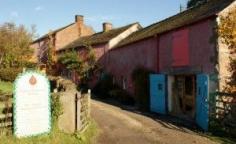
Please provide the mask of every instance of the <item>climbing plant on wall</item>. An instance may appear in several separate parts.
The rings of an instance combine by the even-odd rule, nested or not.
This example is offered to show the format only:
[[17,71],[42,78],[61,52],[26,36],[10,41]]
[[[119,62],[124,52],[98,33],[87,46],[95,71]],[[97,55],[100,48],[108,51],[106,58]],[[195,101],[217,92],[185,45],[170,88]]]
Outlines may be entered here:
[[58,61],[59,63],[63,64],[66,68],[67,69],[71,71],[75,71],[78,75],[79,76],[82,83],[88,80],[92,74],[94,70],[96,67],[96,59],[94,51],[91,45],[86,45],[83,50],[84,53],[82,54],[79,52],[81,51],[69,50],[65,52],[59,56]]
[[227,93],[227,97],[231,99],[230,101],[232,102],[228,103],[223,103],[225,111],[224,110],[225,115],[223,116],[223,120],[220,121],[220,123],[224,130],[225,130],[235,137],[236,135],[236,102],[235,104],[236,98],[236,7],[234,7],[229,13],[221,17],[220,18],[219,30],[218,32],[222,42],[226,45],[228,46],[228,48],[230,55],[230,61],[228,69],[229,70],[231,74],[226,83],[225,89],[224,93]]
[[83,69],[82,71],[83,66],[82,61],[78,54],[77,55],[76,51],[72,50],[73,51],[68,51],[64,53],[59,57],[58,61],[62,64],[69,70],[74,70],[79,73],[82,73]]
[[227,83],[226,91],[236,95],[236,6],[231,12],[224,16],[220,17],[219,34],[223,43],[227,45],[230,53],[230,65],[228,68],[231,73],[231,75],[228,82]]

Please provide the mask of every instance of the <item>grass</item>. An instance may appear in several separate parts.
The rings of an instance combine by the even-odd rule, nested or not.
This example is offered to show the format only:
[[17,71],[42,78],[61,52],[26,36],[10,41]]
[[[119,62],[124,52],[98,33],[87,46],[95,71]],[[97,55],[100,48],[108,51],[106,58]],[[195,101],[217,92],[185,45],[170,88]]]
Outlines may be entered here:
[[88,127],[83,133],[67,134],[64,133],[60,131],[56,128],[49,134],[47,135],[38,136],[34,137],[18,139],[18,138],[11,136],[0,136],[0,143],[3,144],[89,144],[93,142],[97,134],[97,126],[95,122],[93,121],[91,121]]
[[[13,90],[13,84],[10,82],[5,82],[0,80],[0,94],[3,93],[10,93],[11,94]],[[0,101],[0,115],[2,112],[4,103],[1,103]]]
[[7,93],[12,93],[13,89],[13,84],[10,82],[8,82],[0,81],[0,92]]
[[236,139],[228,138],[224,137],[210,136],[209,138],[214,141],[221,144],[235,144]]

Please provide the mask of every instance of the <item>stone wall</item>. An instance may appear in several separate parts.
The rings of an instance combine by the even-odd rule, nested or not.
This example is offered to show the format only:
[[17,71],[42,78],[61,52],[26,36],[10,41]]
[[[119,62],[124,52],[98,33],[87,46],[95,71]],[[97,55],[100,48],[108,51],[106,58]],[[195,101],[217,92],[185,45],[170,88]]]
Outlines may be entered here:
[[77,91],[76,85],[71,81],[70,80],[66,80],[62,78],[57,78],[53,80],[56,81],[56,87],[54,90],[54,92],[59,94],[60,98],[60,102],[62,106],[63,112],[63,114],[59,116],[58,123],[58,125],[59,129],[66,133],[73,133],[77,131],[81,131],[85,129],[89,121],[90,113],[90,91],[86,94],[81,94],[81,92]]

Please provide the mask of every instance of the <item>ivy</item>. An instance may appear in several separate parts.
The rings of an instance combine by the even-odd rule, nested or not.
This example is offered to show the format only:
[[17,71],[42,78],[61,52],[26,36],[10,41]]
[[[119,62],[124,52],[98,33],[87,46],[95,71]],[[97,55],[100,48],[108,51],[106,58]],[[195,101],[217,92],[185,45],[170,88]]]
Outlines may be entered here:
[[[58,62],[64,65],[68,70],[73,71],[77,73],[80,79],[80,83],[83,87],[87,87],[87,82],[91,77],[96,69],[97,69],[95,52],[94,51],[91,45],[87,44],[85,44],[83,49],[77,51],[73,50],[67,51],[62,54],[61,55],[58,60]],[[82,50],[83,54],[80,53]]]
[[58,61],[64,65],[65,65],[68,70],[74,70],[80,73],[82,69],[83,65],[82,66],[82,61],[79,56],[76,52],[77,51],[70,51],[65,53],[59,57]]
[[224,16],[221,16],[220,19],[219,31],[218,32],[222,42],[226,45],[228,46],[228,48],[230,55],[230,64],[228,68],[228,69],[231,73],[231,75],[228,81],[227,80],[227,85],[225,89],[225,91],[236,95],[236,7],[234,7],[231,12]]

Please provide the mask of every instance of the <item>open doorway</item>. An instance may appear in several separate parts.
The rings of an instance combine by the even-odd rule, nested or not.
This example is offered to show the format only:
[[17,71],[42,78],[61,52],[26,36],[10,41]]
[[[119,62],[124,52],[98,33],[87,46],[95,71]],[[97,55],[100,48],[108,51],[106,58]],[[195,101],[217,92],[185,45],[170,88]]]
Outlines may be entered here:
[[171,99],[171,107],[172,107],[170,112],[171,114],[176,116],[181,117],[188,119],[194,119],[196,110],[195,111],[196,105],[196,76],[194,75],[177,75],[172,77],[171,96],[170,101]]

